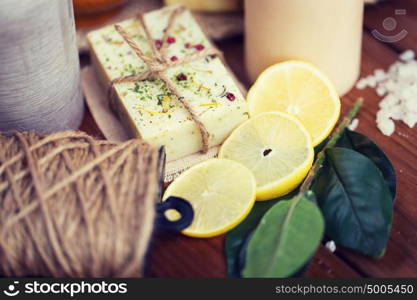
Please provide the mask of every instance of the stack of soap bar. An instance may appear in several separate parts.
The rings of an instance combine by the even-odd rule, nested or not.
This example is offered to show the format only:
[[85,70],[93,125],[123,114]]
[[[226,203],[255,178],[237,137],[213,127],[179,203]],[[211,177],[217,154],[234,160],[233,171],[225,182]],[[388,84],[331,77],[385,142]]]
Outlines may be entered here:
[[[176,96],[171,93],[160,79],[134,82],[121,82],[113,85],[113,101],[109,101],[119,113],[121,119],[134,137],[141,137],[155,147],[165,145],[168,162],[202,150],[202,139],[199,128]],[[212,55],[167,69],[164,74],[173,81],[186,101],[197,115],[209,133],[209,146],[219,145],[237,126],[248,118],[246,102],[234,80],[219,58]],[[130,75],[141,74],[148,70],[148,66],[135,53],[112,25],[88,33],[88,40],[92,51],[92,61],[105,90],[109,87],[112,80]],[[181,60],[185,57],[212,46],[189,11],[186,10],[178,15],[169,32],[165,57],[172,61]],[[158,48],[160,46],[168,20],[175,7],[168,7],[145,14],[144,20]],[[137,18],[132,18],[119,23],[147,56],[153,56],[149,42]]]

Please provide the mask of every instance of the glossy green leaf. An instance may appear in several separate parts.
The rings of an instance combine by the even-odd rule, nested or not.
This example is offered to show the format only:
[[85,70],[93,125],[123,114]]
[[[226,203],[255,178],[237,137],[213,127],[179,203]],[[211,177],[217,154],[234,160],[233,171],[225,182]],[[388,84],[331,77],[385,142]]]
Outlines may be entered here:
[[352,149],[366,156],[375,163],[382,173],[384,178],[388,185],[392,195],[394,201],[396,193],[396,176],[394,168],[392,164],[384,152],[370,139],[366,136],[360,133],[348,130],[346,130],[339,140],[336,145],[338,147],[343,147]]
[[316,195],[326,222],[326,234],[338,244],[347,247],[357,250],[367,255],[378,257],[383,255],[389,235],[392,219],[392,195],[386,182],[377,166],[367,157],[353,150],[344,148],[333,148],[326,151],[326,159],[322,169],[313,183],[312,188]]
[[319,244],[323,234],[324,228],[324,221],[319,209],[315,204],[304,196],[296,196],[289,200],[280,201],[276,204],[264,215],[249,241],[247,246],[245,266],[242,272],[244,277],[287,277],[293,275],[305,265],[315,252]]
[[329,136],[328,138],[324,139],[320,144],[314,147],[314,151],[316,155],[325,147],[329,140]]
[[294,192],[282,197],[266,201],[257,201],[248,216],[236,227],[227,233],[225,240],[225,249],[228,277],[241,277],[241,273],[244,263],[244,255],[246,246],[245,241],[247,241],[248,237],[254,230],[265,213],[274,205],[279,201],[285,199],[290,199],[295,195],[297,191]]
[[244,249],[246,245],[245,242],[256,227],[264,214],[269,208],[276,204],[279,199],[272,199],[274,200],[266,201],[256,202],[250,213],[246,219],[231,231],[227,233],[225,240],[225,251],[227,263],[227,269],[229,277],[239,277],[241,276],[240,272],[242,268],[242,264],[244,263]]

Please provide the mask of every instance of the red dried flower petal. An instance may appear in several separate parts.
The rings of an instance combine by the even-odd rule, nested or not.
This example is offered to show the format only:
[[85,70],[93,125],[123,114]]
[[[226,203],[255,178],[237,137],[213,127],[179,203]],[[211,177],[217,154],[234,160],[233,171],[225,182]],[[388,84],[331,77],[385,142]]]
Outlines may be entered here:
[[187,80],[187,76],[185,74],[181,73],[177,75],[176,78],[178,81],[182,81]]
[[162,44],[162,40],[158,40],[160,39],[156,40],[155,41],[155,45],[157,49],[160,49],[161,48],[163,43]]
[[234,101],[236,98],[234,94],[229,92],[226,94],[226,96],[229,101]]
[[195,46],[194,44],[194,48],[199,51],[203,50],[205,48],[204,45],[200,44],[196,44]]
[[168,37],[167,38],[167,43],[170,44],[177,42],[176,41],[175,37],[170,36]]

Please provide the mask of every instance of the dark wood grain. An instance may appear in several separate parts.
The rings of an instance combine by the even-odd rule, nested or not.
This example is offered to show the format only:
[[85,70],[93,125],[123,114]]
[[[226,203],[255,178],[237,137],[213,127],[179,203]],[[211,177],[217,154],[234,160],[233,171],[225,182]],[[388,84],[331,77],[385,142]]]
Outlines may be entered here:
[[346,262],[323,246],[320,246],[315,255],[310,263],[308,268],[304,276],[309,277],[333,277],[331,278],[346,277],[352,278],[355,277],[361,277],[362,275],[357,271],[347,264]]
[[156,277],[209,277],[226,277],[226,266],[223,254],[223,244],[224,236],[207,239],[197,239],[188,237],[178,234],[162,234],[156,236],[152,245],[151,258],[151,276]]
[[[393,1],[383,2],[378,5],[370,7],[367,10],[364,24],[366,29],[370,31],[377,30],[381,33],[387,36],[393,36],[403,30],[405,30],[409,33],[402,39],[393,43],[385,43],[385,46],[394,48],[398,51],[402,51],[406,49],[416,49],[417,45],[417,4],[415,0],[391,0]],[[383,25],[384,20],[389,17],[394,18],[397,24],[396,28],[390,31],[385,29]],[[395,10],[404,10],[406,15],[397,15]]]
[[[321,245],[306,271],[306,277],[358,277],[362,276],[379,277],[397,276],[402,277],[417,277],[417,147],[417,130],[410,128],[402,122],[396,122],[396,132],[390,137],[384,136],[376,127],[375,118],[378,107],[379,98],[372,89],[358,90],[354,89],[342,98],[342,114],[352,106],[354,100],[360,96],[365,97],[365,103],[358,117],[359,125],[357,131],[365,134],[375,141],[386,153],[392,161],[396,171],[398,183],[392,231],[386,252],[382,259],[375,260],[339,246],[334,254]],[[361,76],[366,76],[378,68],[387,69],[397,58],[399,53],[407,48],[417,50],[417,0],[396,0],[366,8],[364,27]],[[164,234],[155,236],[150,250],[150,276],[157,277],[226,277],[226,268],[223,247],[224,236],[207,239],[194,239],[179,235]],[[242,82],[248,86],[244,65],[243,38],[236,38],[217,44],[224,53],[229,65]],[[405,28],[408,32],[406,38],[395,43],[383,43],[372,37],[371,30],[376,29],[388,34],[382,27],[382,21],[389,16],[395,17],[398,23],[397,29]],[[80,129],[98,137],[102,136],[88,111]],[[394,16],[395,9],[406,9],[406,16]]]
[[[397,177],[397,197],[394,209],[394,217],[392,231],[386,252],[383,258],[377,260],[366,257],[346,249],[340,249],[336,252],[345,261],[367,276],[378,277],[387,277],[391,276],[402,277],[417,277],[417,254],[415,250],[417,245],[417,211],[416,202],[417,180],[416,151],[417,131],[400,122],[395,122],[396,132],[390,137],[385,136],[375,127],[375,118],[378,107],[379,98],[372,89],[358,90],[354,89],[342,100],[350,106],[358,96],[363,96],[366,102],[358,117],[360,121],[357,131],[364,133],[371,138],[383,149],[393,162]],[[377,68],[387,69],[398,57],[398,53],[394,49],[383,44],[375,39],[369,32],[365,32],[363,40],[362,67],[361,73],[365,75],[370,74]]]

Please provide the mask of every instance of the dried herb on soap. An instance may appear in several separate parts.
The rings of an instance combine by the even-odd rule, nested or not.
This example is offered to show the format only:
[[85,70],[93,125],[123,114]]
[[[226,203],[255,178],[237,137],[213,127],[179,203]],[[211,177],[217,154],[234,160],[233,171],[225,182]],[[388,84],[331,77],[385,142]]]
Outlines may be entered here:
[[140,85],[137,83],[135,83],[135,86],[133,91],[136,93],[142,93],[142,91],[140,89]]

